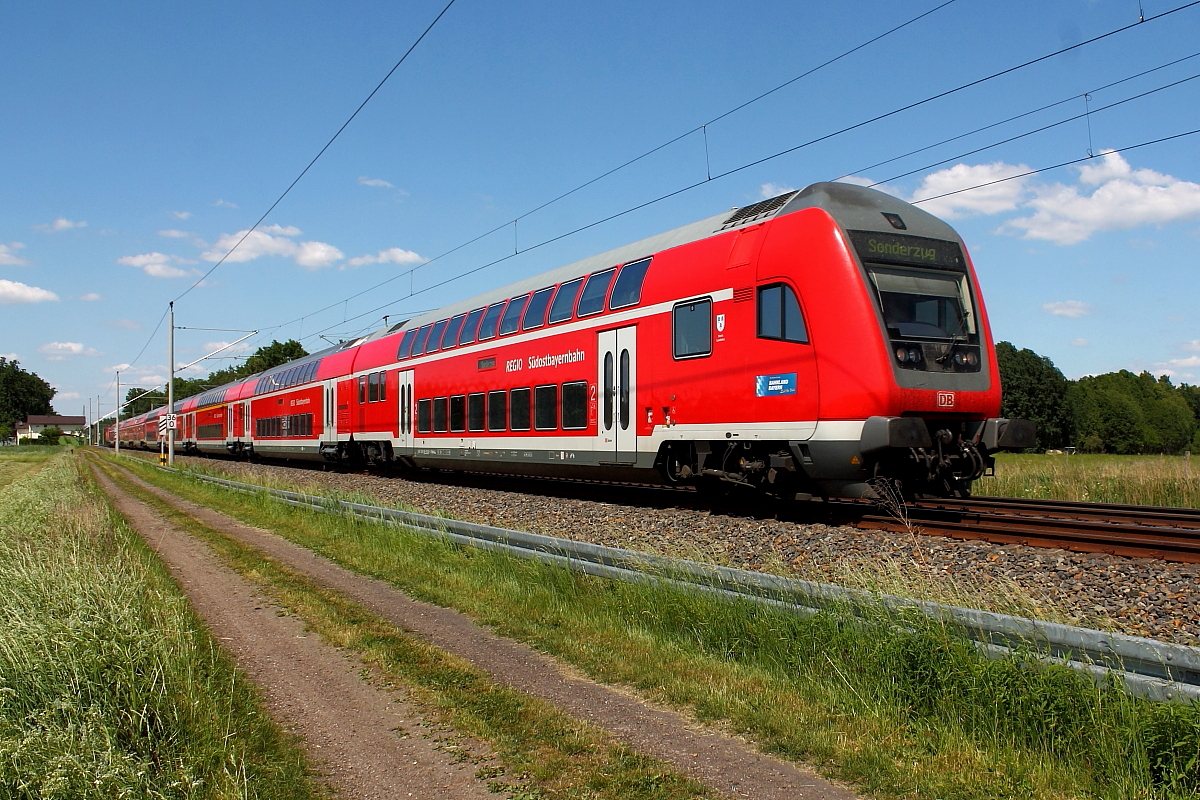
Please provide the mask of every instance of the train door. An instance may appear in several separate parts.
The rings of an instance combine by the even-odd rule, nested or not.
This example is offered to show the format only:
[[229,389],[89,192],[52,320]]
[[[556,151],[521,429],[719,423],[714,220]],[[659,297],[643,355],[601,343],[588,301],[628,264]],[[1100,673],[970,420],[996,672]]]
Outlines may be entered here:
[[323,386],[322,429],[321,440],[333,442],[337,440],[336,404],[336,383],[331,380],[325,382]]
[[414,404],[412,398],[414,370],[404,370],[397,373],[398,420],[398,437],[397,446],[401,448],[411,448],[413,444],[413,428],[414,424],[413,413]]
[[244,406],[240,402],[233,405],[233,421],[231,433],[231,437],[241,439],[244,435]]
[[636,326],[598,333],[598,384],[600,397],[598,421],[599,448],[602,460],[620,463],[633,463],[636,459],[636,421],[634,417],[636,407]]

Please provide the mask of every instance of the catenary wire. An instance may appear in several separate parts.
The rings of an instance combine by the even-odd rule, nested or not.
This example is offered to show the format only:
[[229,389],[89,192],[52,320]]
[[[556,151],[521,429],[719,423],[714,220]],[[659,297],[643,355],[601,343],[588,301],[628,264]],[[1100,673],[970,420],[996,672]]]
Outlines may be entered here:
[[377,85],[282,193],[260,217],[242,236],[214,265],[183,292],[174,299],[176,303],[198,286],[223,264],[227,259],[282,201],[363,109],[451,7],[456,0],[450,0],[445,6]]
[[958,0],[947,0],[940,4],[861,43],[752,98],[685,132],[515,217],[460,244],[417,266],[322,308],[308,313],[303,316],[264,330],[275,330],[316,315],[375,290],[397,279],[413,273],[418,269],[445,258],[522,220],[562,200],[595,183],[640,161],[730,115],[808,76],[845,58],[860,50],[905,28],[953,3]]
[[[620,217],[691,190],[711,181],[732,175],[810,146],[976,86],[1124,32],[1148,22],[1156,21],[1200,4],[1200,0],[1192,1],[1160,13],[1018,64],[821,136],[696,182],[527,248],[512,253],[388,303],[357,315],[317,332],[322,333],[351,319],[357,319],[459,278],[465,277],[529,251]],[[466,246],[514,224],[510,221],[404,272],[397,274],[355,294],[300,317],[267,329],[276,330],[325,311],[375,290],[431,264]]]

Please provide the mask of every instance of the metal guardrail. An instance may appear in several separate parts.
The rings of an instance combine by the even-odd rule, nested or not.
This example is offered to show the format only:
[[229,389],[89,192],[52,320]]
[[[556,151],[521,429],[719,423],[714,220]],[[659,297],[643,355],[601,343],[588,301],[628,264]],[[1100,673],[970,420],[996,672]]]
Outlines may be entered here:
[[156,467],[243,492],[268,494],[290,505],[322,512],[346,513],[361,518],[404,526],[469,546],[559,565],[574,571],[627,582],[661,584],[774,606],[794,613],[813,614],[825,609],[881,607],[897,612],[916,611],[953,626],[975,642],[984,655],[997,658],[1030,658],[1058,664],[1086,673],[1099,682],[1117,678],[1130,693],[1157,701],[1186,702],[1200,700],[1200,648],[943,604],[857,590],[822,583],[668,557],[381,507],[269,488],[184,470]]

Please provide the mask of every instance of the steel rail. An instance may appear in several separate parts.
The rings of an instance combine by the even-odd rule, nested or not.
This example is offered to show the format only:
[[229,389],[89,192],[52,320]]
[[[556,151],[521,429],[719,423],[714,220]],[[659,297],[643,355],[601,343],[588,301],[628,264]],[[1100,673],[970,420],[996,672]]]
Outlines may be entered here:
[[635,583],[664,585],[767,605],[793,613],[808,615],[826,610],[851,614],[879,607],[902,614],[915,611],[945,623],[973,641],[986,657],[1026,659],[1058,664],[1083,672],[1100,683],[1116,679],[1129,693],[1157,701],[1192,702],[1200,700],[1200,648],[996,613],[857,590],[822,583],[656,555],[612,547],[260,486],[180,469],[155,466],[159,469],[241,492],[267,495],[293,506],[324,513],[338,513],[373,521],[397,525],[463,545],[553,564],[590,575]]

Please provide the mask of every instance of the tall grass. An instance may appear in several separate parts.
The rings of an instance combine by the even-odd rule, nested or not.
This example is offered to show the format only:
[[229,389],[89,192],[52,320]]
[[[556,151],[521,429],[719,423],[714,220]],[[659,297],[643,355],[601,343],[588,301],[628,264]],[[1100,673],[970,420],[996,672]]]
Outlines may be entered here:
[[998,456],[995,476],[981,478],[975,485],[974,491],[977,495],[1196,508],[1200,506],[1200,453],[1189,456],[1129,456],[1078,454],[1002,454]]
[[1200,791],[1200,707],[1158,704],[1138,699],[1070,670],[1025,659],[987,660],[958,631],[919,615],[908,616],[869,605],[798,617],[763,607],[671,590],[595,579],[537,563],[454,546],[440,540],[371,522],[291,508],[266,496],[249,496],[140,468],[145,477],[197,501],[276,532],[364,574],[388,580],[412,596],[465,611],[500,632],[566,659],[598,679],[634,687],[642,694],[728,726],[787,757],[819,765],[826,774],[851,781],[875,796],[928,798],[1191,797]]
[[0,796],[15,798],[301,798],[314,796],[300,751],[270,722],[257,695],[208,636],[160,564],[116,514],[88,486],[74,459],[65,455],[12,482],[0,497]]

